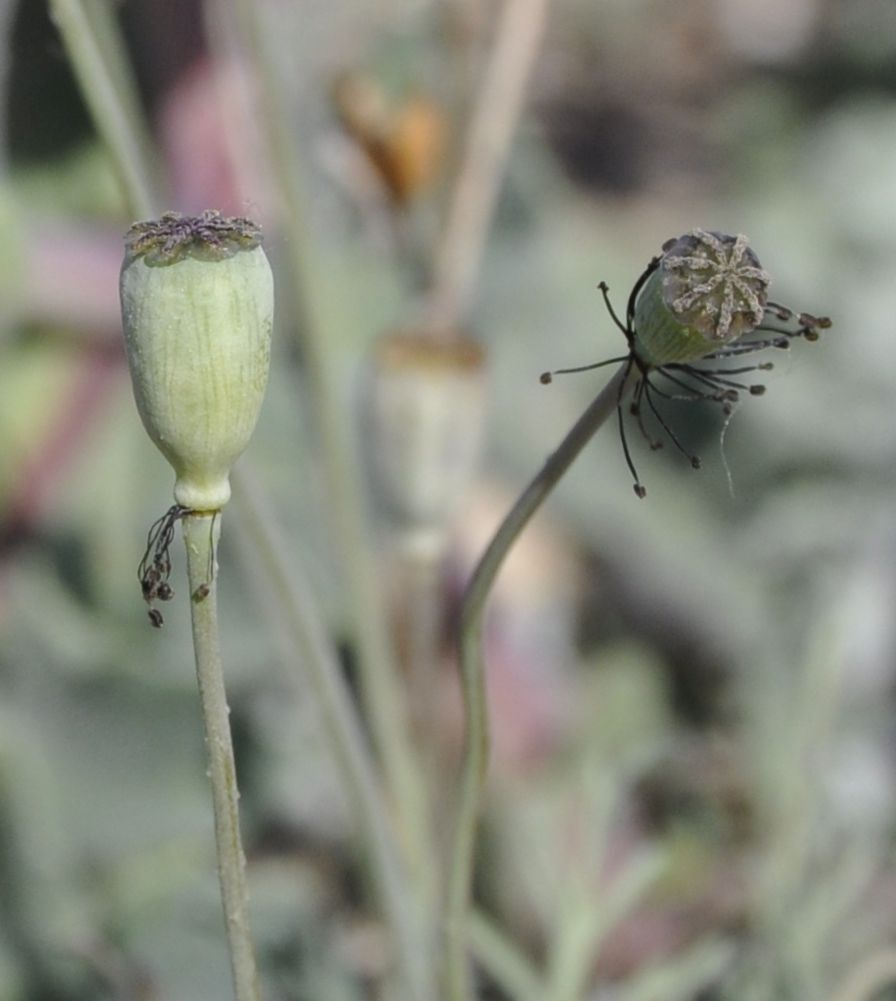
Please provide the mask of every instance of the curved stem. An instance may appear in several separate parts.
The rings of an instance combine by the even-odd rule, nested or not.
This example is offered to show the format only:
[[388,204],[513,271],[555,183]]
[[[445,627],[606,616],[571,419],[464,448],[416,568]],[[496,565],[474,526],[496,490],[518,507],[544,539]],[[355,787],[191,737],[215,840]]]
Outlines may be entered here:
[[465,928],[469,903],[477,818],[489,753],[489,735],[482,645],[484,613],[489,593],[506,556],[526,525],[590,439],[617,407],[625,391],[630,365],[624,364],[590,405],[510,510],[479,562],[465,592],[461,611],[459,647],[460,667],[466,723],[466,732],[457,817],[449,869],[444,917],[445,953],[444,971],[446,994],[449,1001],[466,1001],[472,996],[466,951],[467,933]]
[[192,633],[213,800],[218,870],[236,1001],[259,1001],[260,996],[249,924],[248,891],[239,825],[237,781],[221,661],[216,598],[216,553],[220,524],[220,513],[189,513],[183,520],[191,604]]
[[156,200],[151,172],[149,144],[145,138],[136,110],[138,106],[132,81],[125,64],[113,42],[113,24],[109,19],[98,27],[92,23],[84,6],[79,0],[50,0],[50,11],[66,49],[67,54],[99,134],[110,153],[113,167],[116,171],[128,211],[144,219],[153,216]]

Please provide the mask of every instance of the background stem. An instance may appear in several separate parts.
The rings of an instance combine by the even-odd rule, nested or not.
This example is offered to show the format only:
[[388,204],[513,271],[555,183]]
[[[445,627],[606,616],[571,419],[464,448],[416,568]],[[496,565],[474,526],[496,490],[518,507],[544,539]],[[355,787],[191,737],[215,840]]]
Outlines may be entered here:
[[631,367],[624,363],[573,427],[508,513],[479,562],[465,592],[461,611],[459,649],[461,678],[466,722],[466,731],[457,818],[449,869],[443,928],[445,937],[444,970],[446,995],[449,1001],[467,1001],[472,995],[467,957],[467,921],[472,877],[477,816],[486,772],[489,749],[489,735],[482,642],[485,605],[495,579],[508,553],[526,525],[590,439],[616,408],[626,390],[626,373]]
[[[351,410],[341,398],[329,360],[328,335],[316,274],[316,256],[309,228],[303,172],[296,148],[295,127],[285,105],[261,5],[251,0],[233,0],[240,40],[258,85],[259,117],[270,153],[271,170],[283,199],[285,226],[289,239],[284,243],[293,279],[287,284],[294,301],[296,331],[308,371],[307,387],[320,437],[327,500],[352,615],[352,637],[358,656],[358,671],[361,699],[373,744],[384,771],[386,793],[394,811],[403,848],[418,878],[429,867],[425,796],[422,779],[411,745],[405,706],[398,683],[394,653],[387,631],[379,578],[366,523],[358,459],[349,423]],[[208,16],[217,16],[223,7],[207,5]]]
[[123,49],[115,22],[107,16],[97,28],[83,4],[77,0],[50,0],[50,11],[66,49],[67,54],[99,134],[110,153],[112,165],[118,177],[127,210],[142,220],[154,217],[157,200],[151,166],[151,146],[142,127],[135,87],[126,62],[120,54]]
[[263,599],[263,609],[269,616],[287,662],[297,667],[289,676],[302,684],[302,697],[313,697],[342,780],[340,784],[349,802],[374,894],[393,939],[397,976],[409,1001],[430,1001],[434,997],[430,964],[430,923],[419,916],[416,898],[408,886],[407,875],[400,863],[393,830],[388,822],[372,755],[350,691],[314,597],[295,555],[285,558],[288,548],[268,503],[243,463],[233,471],[235,504],[240,514],[237,537],[242,539],[245,565],[255,572],[254,591]]
[[260,1001],[254,954],[249,925],[248,888],[239,826],[237,781],[221,662],[216,599],[216,553],[220,524],[220,513],[189,513],[183,520],[191,604],[192,633],[213,800],[218,869],[236,1001]]
[[516,128],[523,108],[527,86],[543,32],[548,0],[505,0],[496,29],[496,37],[466,136],[464,153],[441,241],[435,258],[433,287],[427,308],[426,325],[436,337],[452,337],[463,323],[480,270],[483,253]]
[[873,953],[855,967],[840,988],[832,997],[832,1001],[870,1001],[896,980],[896,949],[886,948]]

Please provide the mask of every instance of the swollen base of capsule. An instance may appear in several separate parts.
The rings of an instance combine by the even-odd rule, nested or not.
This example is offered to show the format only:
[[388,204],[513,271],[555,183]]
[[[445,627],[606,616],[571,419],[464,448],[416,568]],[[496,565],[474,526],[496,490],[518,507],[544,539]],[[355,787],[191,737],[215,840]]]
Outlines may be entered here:
[[227,503],[231,496],[231,488],[228,476],[202,482],[198,482],[193,478],[178,476],[174,489],[174,497],[177,504],[192,511],[213,512],[222,509]]

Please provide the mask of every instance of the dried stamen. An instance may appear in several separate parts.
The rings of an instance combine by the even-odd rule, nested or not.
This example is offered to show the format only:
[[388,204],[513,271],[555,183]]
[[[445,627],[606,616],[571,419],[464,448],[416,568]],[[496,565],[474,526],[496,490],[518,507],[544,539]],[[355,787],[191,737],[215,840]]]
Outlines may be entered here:
[[189,509],[178,505],[174,505],[152,524],[147,536],[147,547],[138,567],[138,577],[144,599],[150,607],[148,614],[151,622],[155,627],[160,628],[164,622],[161,612],[153,606],[155,601],[169,601],[175,595],[169,581],[172,566],[170,554],[170,547],[174,539],[174,531],[177,521],[189,513]]

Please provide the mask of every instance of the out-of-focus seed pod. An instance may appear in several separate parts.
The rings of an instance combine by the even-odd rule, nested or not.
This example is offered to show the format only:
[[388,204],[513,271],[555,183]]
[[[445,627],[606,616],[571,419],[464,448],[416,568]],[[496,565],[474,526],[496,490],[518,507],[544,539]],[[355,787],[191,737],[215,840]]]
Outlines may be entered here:
[[363,149],[385,187],[396,203],[403,206],[436,178],[444,150],[446,126],[444,114],[431,98],[423,94],[412,95],[400,101],[391,101],[381,86],[372,78],[359,74],[346,74],[337,81],[333,89],[333,99],[345,129]]
[[138,409],[149,435],[176,471],[175,500],[182,507],[199,511],[218,511],[230,498],[229,472],[234,462],[245,449],[255,426],[267,383],[273,315],[273,278],[263,249],[259,227],[247,219],[222,217],[211,209],[194,218],[166,212],[158,221],[136,223],[126,235],[126,252],[120,278],[120,294],[127,355]]
[[743,235],[733,236],[696,229],[666,244],[657,267],[650,276],[637,298],[633,327],[635,334],[633,348],[638,358],[647,365],[658,368],[666,364],[698,360],[756,328],[763,319],[770,279]]
[[479,344],[462,336],[443,341],[409,331],[384,335],[374,347],[366,389],[363,440],[378,490],[396,525],[402,545],[422,555],[439,553],[453,521],[475,476],[483,438],[485,404],[484,351]]
[[429,98],[419,95],[408,99],[396,112],[389,130],[382,143],[370,152],[394,198],[401,203],[406,203],[433,180],[441,163],[445,140],[445,127],[443,114]]

